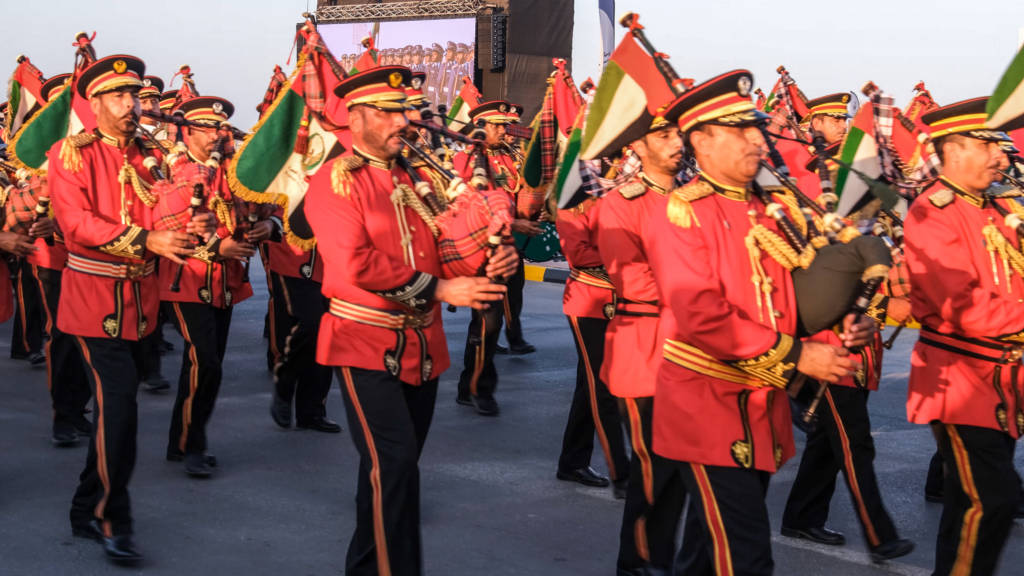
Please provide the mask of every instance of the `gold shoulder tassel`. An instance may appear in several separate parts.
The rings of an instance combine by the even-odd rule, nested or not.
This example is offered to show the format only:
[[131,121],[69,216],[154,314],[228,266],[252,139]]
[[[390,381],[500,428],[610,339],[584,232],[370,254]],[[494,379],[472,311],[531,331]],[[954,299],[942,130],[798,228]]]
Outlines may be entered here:
[[97,136],[91,133],[85,132],[66,137],[62,143],[59,156],[62,161],[64,169],[75,174],[81,169],[82,163],[80,148],[89,144],[97,140]]
[[352,177],[350,173],[364,165],[364,160],[358,156],[349,156],[337,159],[333,166],[331,176],[332,187],[335,193],[343,197],[348,197],[351,192]]

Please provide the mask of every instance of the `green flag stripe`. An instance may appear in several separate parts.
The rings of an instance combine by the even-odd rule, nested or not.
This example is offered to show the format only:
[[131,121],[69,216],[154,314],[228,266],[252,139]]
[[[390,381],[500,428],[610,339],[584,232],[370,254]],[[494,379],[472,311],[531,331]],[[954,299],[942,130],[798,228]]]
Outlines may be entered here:
[[[305,107],[304,99],[292,90],[288,90],[274,111],[267,116],[262,126],[250,139],[246,144],[244,152],[240,154],[235,171],[238,181],[250,190],[261,192],[266,190],[292,154]],[[283,139],[282,135],[290,136]]]
[[[845,164],[852,164],[853,160],[865,134],[864,132],[856,128],[851,128],[843,147],[840,158]],[[850,174],[848,169],[842,166],[838,169],[836,178],[835,189],[837,196],[841,196],[846,182]]]
[[[1024,47],[1017,54],[1000,80],[995,90],[989,99],[986,108],[991,127],[996,127],[1014,118],[1024,111],[1024,70]],[[1007,105],[1014,110],[1006,110]]]
[[44,108],[33,116],[19,131],[12,140],[10,144],[11,157],[15,162],[31,169],[39,169],[46,162],[46,154],[53,144],[66,136],[70,117],[72,90],[66,89],[54,100],[46,104]]

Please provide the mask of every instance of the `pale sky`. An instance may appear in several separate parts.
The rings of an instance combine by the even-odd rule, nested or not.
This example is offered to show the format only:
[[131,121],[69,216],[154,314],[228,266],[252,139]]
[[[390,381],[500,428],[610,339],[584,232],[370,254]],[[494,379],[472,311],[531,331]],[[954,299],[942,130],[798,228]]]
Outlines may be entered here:
[[[695,2],[691,0],[616,0],[617,15],[636,10],[655,48],[668,54],[679,75],[700,81],[735,68],[751,69],[759,86],[769,89],[777,77],[775,67],[785,65],[809,98],[839,91],[856,90],[869,79],[894,96],[901,107],[910,99],[912,86],[923,79],[940,104],[990,93],[1016,51],[1024,24],[1024,0],[970,0],[825,2],[820,0],[726,0]],[[200,93],[228,98],[237,106],[233,124],[248,130],[256,121],[255,106],[261,101],[275,63],[284,66],[297,22],[312,0],[178,0],[173,2],[126,0],[51,0],[35,3],[6,1],[4,39],[0,46],[0,76],[9,77],[18,54],[28,55],[47,77],[70,71],[73,61],[72,39],[77,31],[98,32],[94,43],[100,56],[126,51],[146,61],[148,73],[161,76],[167,82],[180,64],[190,64]],[[550,0],[575,2],[574,73],[578,81],[599,75],[600,53],[596,0]],[[616,26],[617,39],[625,30]]]

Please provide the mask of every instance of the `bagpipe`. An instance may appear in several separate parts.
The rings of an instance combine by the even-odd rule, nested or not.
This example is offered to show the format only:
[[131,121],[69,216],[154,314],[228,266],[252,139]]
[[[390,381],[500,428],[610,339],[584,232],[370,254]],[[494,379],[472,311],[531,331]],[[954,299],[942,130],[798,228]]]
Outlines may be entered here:
[[474,159],[473,175],[469,186],[457,175],[447,169],[428,151],[420,148],[403,136],[401,138],[407,149],[448,182],[442,196],[438,196],[407,159],[399,155],[398,163],[414,182],[411,206],[428,225],[436,239],[442,268],[449,276],[483,276],[490,257],[498,246],[511,242],[512,207],[510,198],[503,190],[491,188],[487,160],[483,153],[479,142],[427,122],[411,121],[412,125],[429,130],[446,131],[449,137],[467,144]]
[[[17,183],[8,187],[6,197],[6,205],[0,207],[4,209],[4,215],[3,230],[26,236],[31,236],[30,231],[33,225],[42,218],[50,217],[50,200],[47,182],[43,176],[23,174],[17,177]],[[54,235],[49,235],[44,238],[47,245],[54,245]]]
[[[892,265],[892,257],[889,249],[882,240],[872,236],[864,236],[836,215],[826,211],[794,185],[788,177],[788,169],[771,139],[765,134],[771,163],[762,160],[762,168],[778,180],[778,188],[767,189],[755,180],[752,184],[753,192],[765,206],[765,212],[775,221],[785,241],[798,258],[786,268],[790,268],[797,306],[798,326],[801,333],[808,336],[836,327],[849,314],[860,316],[865,313]],[[682,94],[687,88],[666,59],[653,47],[640,26],[636,25],[637,16],[629,12],[620,21],[654,59],[657,67],[675,94]],[[801,416],[804,423],[812,422],[827,386],[821,384]],[[799,398],[803,383],[796,382],[787,389],[791,397]],[[805,227],[799,227],[790,214],[794,210],[804,219]],[[786,192],[793,201],[780,197]],[[699,172],[699,167],[690,165],[692,171]]]

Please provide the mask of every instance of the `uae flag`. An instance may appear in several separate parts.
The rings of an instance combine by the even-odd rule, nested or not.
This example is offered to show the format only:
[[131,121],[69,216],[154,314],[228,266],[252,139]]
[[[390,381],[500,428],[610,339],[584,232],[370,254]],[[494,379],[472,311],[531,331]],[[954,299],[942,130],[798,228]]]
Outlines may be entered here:
[[603,71],[593,98],[582,134],[580,159],[588,160],[611,155],[646,133],[659,108],[673,100],[673,93],[667,81],[659,71],[652,56],[642,48],[631,34],[627,34],[612,54]]
[[1024,47],[1022,47],[1013,60],[996,87],[987,104],[987,125],[994,129],[999,129],[1024,114]]
[[474,84],[469,77],[463,77],[463,84],[456,99],[453,101],[446,120],[446,125],[450,126],[454,123],[454,130],[460,130],[470,124],[470,118],[469,111],[481,103],[482,97]]
[[77,77],[55,98],[44,104],[38,112],[31,116],[9,143],[9,156],[15,165],[38,172],[45,172],[48,167],[47,153],[56,142],[67,136],[94,129],[96,125],[96,121],[87,101],[77,93],[76,84]]
[[840,150],[835,186],[835,191],[839,199],[837,212],[842,215],[847,215],[861,206],[869,192],[869,187],[865,179],[878,179],[881,175],[881,162],[874,134],[873,104],[866,102],[859,110],[853,119],[851,125]]
[[570,208],[583,201],[587,196],[581,191],[584,183],[581,171],[585,169],[580,160],[580,152],[582,147],[584,122],[588,110],[585,106],[580,109],[573,129],[564,148],[554,180],[551,193],[555,198],[558,209],[565,209]]
[[[329,70],[310,70],[316,66],[307,53],[303,53],[295,69],[242,146],[234,156],[228,168],[228,181],[233,192],[245,201],[281,205],[284,211],[283,223],[289,243],[307,250],[315,246],[315,239],[302,210],[309,180],[326,162],[342,153],[347,148],[342,142],[347,132],[330,125],[321,115],[306,108],[306,92],[311,78],[324,78],[326,84],[334,74]],[[319,91],[330,90],[334,86],[321,86]]]
[[18,65],[10,79],[8,93],[8,113],[7,132],[9,136],[16,133],[32,112],[36,110],[38,104],[42,102],[41,91],[43,76],[39,70],[31,63],[27,57],[21,56]]

